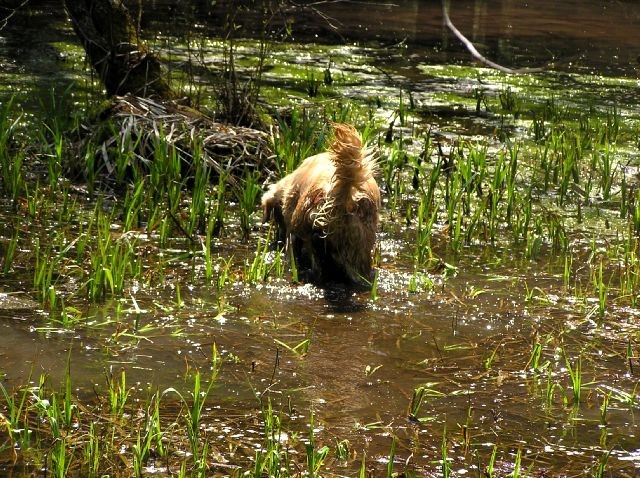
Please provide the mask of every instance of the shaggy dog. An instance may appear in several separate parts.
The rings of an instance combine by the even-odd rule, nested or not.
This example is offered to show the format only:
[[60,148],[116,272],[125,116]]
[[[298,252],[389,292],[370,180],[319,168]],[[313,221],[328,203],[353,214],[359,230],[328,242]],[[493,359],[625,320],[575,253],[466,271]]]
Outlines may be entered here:
[[361,137],[353,127],[345,124],[333,124],[335,137],[328,151],[305,159],[295,171],[269,187],[262,199],[264,223],[273,217],[279,229],[279,239],[288,242],[300,270],[310,269],[312,282],[345,282],[364,285],[372,279],[372,251],[375,245],[380,203],[380,190],[373,176],[376,171],[376,161],[371,149],[363,147]]

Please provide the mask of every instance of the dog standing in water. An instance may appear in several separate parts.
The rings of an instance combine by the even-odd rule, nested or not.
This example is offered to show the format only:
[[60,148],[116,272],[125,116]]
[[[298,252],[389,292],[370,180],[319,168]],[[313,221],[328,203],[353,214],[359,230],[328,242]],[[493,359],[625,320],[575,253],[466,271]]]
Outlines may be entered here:
[[323,283],[330,282],[344,282],[363,285],[372,279],[372,253],[376,240],[380,202],[380,191],[374,177],[377,165],[372,149],[363,147],[361,137],[353,126],[342,124],[334,124],[334,139],[328,151],[305,159],[295,171],[268,188],[262,199],[264,223],[273,217],[279,229],[278,237],[288,242],[300,270],[309,269],[312,281]]

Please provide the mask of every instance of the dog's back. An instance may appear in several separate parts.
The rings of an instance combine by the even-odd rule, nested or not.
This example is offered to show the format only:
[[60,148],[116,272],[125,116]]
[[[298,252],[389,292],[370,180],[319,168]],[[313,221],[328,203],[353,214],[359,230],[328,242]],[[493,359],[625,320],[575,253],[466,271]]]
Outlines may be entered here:
[[351,125],[334,124],[335,138],[328,151],[308,158],[293,172],[268,189],[262,200],[265,219],[273,216],[292,242],[298,261],[310,259],[310,265],[315,275],[322,280],[347,280],[360,283],[363,278],[369,280],[371,273],[371,252],[374,247],[380,201],[379,189],[374,178],[376,163],[372,151],[363,147],[361,137]]

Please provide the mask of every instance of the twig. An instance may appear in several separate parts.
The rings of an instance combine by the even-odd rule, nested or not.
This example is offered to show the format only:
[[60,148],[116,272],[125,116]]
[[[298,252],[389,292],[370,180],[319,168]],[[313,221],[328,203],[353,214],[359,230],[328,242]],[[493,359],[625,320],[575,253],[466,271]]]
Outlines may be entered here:
[[12,12],[10,13],[5,17],[1,19],[0,20],[0,31],[4,29],[7,25],[10,18],[14,16],[20,8],[21,8],[26,5],[29,1],[30,0],[24,0],[21,4],[14,8]]
[[448,0],[442,0],[443,14],[445,24],[464,45],[474,58],[487,65],[502,72],[510,74],[517,74],[539,72],[544,70],[541,68],[532,68],[512,69],[501,65],[486,58],[481,54],[480,54],[471,41],[466,38],[455,26],[450,19],[448,12]]
[[339,25],[341,25],[341,22],[335,18],[328,16],[315,6],[319,4],[330,3],[322,1],[323,2],[316,2],[309,4],[300,4],[295,2],[291,2],[294,8],[302,10],[307,9],[320,18],[321,18],[330,29],[344,40],[344,38],[341,34],[339,30]]
[[386,71],[381,67],[377,65],[373,65],[373,67],[383,73],[390,82],[395,83],[396,81],[391,75],[391,74]]

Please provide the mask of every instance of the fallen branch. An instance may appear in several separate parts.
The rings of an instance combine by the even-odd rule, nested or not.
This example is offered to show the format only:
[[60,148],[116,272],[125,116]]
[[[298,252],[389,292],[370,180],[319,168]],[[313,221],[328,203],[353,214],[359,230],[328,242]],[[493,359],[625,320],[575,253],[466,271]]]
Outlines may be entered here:
[[10,14],[9,12],[5,17],[1,18],[0,19],[0,30],[3,30],[7,25],[10,19],[17,13],[19,9],[25,6],[29,1],[30,0],[25,0],[17,6],[12,9],[7,7],[0,7],[3,9],[10,10]]
[[474,58],[490,67],[509,74],[517,74],[539,72],[544,70],[541,68],[531,68],[513,69],[503,66],[484,57],[475,47],[472,42],[465,37],[455,26],[450,19],[448,12],[447,0],[442,0],[443,14],[445,24],[464,45]]

